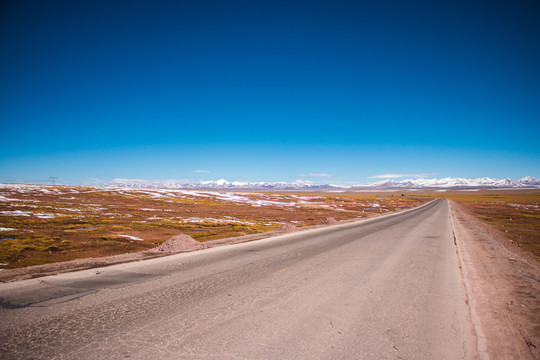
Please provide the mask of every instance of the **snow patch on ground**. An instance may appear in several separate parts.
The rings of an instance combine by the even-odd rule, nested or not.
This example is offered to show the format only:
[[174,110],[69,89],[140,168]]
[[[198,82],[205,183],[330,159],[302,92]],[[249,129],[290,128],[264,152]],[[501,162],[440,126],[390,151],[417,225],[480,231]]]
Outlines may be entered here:
[[27,211],[15,210],[13,211],[0,211],[0,214],[8,216],[30,216],[31,214],[31,213]]
[[18,229],[12,228],[0,227],[0,231],[11,231],[16,230]]
[[[324,199],[323,197],[317,196],[288,195],[255,193],[237,192],[204,190],[168,189],[144,189],[123,188],[109,189],[108,190],[123,195],[131,196],[136,195],[149,195],[162,201],[168,198],[182,199],[189,198],[193,199],[200,198],[210,199],[221,202],[229,202],[241,204],[247,204],[256,207],[272,206],[283,207],[298,207],[303,204],[308,204],[317,205],[317,200]],[[167,211],[156,209],[144,208],[143,211]]]
[[120,235],[118,236],[123,237],[133,240],[140,241],[145,241],[142,239],[134,236],[128,235]]
[[174,210],[168,209],[160,209],[146,208],[142,208],[139,210],[146,211],[150,211],[167,212],[171,212]]
[[22,200],[16,199],[7,198],[4,196],[0,195],[0,201],[6,202],[10,201],[13,202],[20,201]]
[[263,194],[258,195],[260,199],[253,199],[249,197],[247,193],[231,193],[209,192],[205,192],[210,196],[212,196],[219,200],[232,202],[239,203],[243,203],[248,204],[255,207],[268,206],[277,206],[290,207],[295,206],[299,203],[295,202],[286,202],[271,200],[265,195]]
[[255,223],[251,222],[228,218],[220,219],[208,217],[204,218],[193,217],[189,218],[178,218],[180,222],[187,223],[200,223],[204,222],[221,223],[235,223],[247,225],[255,225]]
[[38,213],[33,215],[37,217],[37,218],[44,219],[51,219],[56,217],[56,215],[55,214],[45,213]]

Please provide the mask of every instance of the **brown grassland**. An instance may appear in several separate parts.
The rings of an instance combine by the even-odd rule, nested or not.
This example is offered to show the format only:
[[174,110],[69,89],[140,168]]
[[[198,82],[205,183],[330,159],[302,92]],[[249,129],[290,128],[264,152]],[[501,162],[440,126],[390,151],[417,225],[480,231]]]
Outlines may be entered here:
[[469,191],[451,191],[444,193],[430,194],[426,193],[421,195],[428,197],[444,197],[462,204],[474,215],[500,232],[503,236],[531,253],[535,259],[540,261],[540,189],[529,190],[491,190]]
[[199,241],[204,241],[276,230],[282,224],[291,223],[298,227],[321,224],[328,216],[340,220],[363,218],[419,205],[427,200],[414,196],[403,196],[399,193],[366,194],[352,193],[288,193],[192,191],[77,187],[68,186],[0,185],[0,270],[92,257],[100,257],[147,250],[157,246],[172,236],[181,233],[187,234]]
[[285,192],[277,193],[162,190],[24,185],[0,185],[0,270],[92,257],[98,257],[143,251],[157,246],[172,236],[180,233],[187,234],[201,242],[229,237],[273,231],[283,224],[293,224],[297,227],[317,225],[330,217],[340,220],[364,218],[420,205],[430,199],[445,197],[463,204],[473,214],[499,231],[507,238],[532,253],[540,261],[540,190],[496,190],[432,192],[420,191],[402,193],[314,192]]

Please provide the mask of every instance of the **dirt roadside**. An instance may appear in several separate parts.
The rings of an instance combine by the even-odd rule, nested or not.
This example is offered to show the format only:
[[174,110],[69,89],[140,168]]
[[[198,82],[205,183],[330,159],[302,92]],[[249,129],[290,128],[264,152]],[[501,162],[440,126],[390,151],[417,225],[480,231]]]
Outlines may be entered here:
[[[174,252],[163,252],[165,253],[147,251],[137,252],[97,258],[85,258],[62,262],[11,269],[0,271],[0,282],[9,282],[52,275],[62,273],[102,267],[117,264],[143,260],[170,255]],[[200,243],[209,247],[221,246],[262,239],[283,234],[276,231],[215,240]],[[200,250],[200,247],[177,252],[187,252]]]
[[471,315],[478,337],[478,344],[477,348],[480,359],[540,359],[540,264],[531,257],[528,253],[512,242],[508,240],[499,232],[480,221],[461,204],[450,201],[451,216],[455,234],[456,243],[462,267],[463,274],[471,308]]

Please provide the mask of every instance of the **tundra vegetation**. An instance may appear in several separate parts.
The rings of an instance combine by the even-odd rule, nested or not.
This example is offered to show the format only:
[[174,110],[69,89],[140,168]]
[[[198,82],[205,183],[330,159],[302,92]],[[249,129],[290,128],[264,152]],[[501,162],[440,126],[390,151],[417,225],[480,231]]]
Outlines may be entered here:
[[14,185],[0,185],[0,270],[91,257],[99,257],[146,250],[157,246],[172,236],[180,233],[187,234],[199,241],[204,241],[276,230],[283,224],[293,224],[297,227],[316,225],[331,217],[337,220],[358,219],[416,206],[426,201],[425,198],[388,193],[381,194],[289,192],[275,193],[253,192],[233,192],[81,187],[60,186]]

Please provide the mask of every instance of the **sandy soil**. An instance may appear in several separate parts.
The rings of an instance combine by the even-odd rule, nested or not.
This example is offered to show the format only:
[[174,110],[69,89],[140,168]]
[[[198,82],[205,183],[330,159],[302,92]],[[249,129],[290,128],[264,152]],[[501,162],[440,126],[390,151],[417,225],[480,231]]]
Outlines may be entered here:
[[170,238],[166,241],[157,247],[145,252],[150,254],[157,253],[170,253],[168,254],[183,252],[189,252],[208,248],[208,246],[203,243],[197,241],[190,236],[184,234],[180,234]]
[[451,201],[451,212],[458,251],[462,265],[462,270],[471,308],[471,315],[478,337],[478,351],[480,359],[540,359],[540,264],[532,258],[529,254],[514,243],[505,239],[502,234],[475,218],[463,205]]

